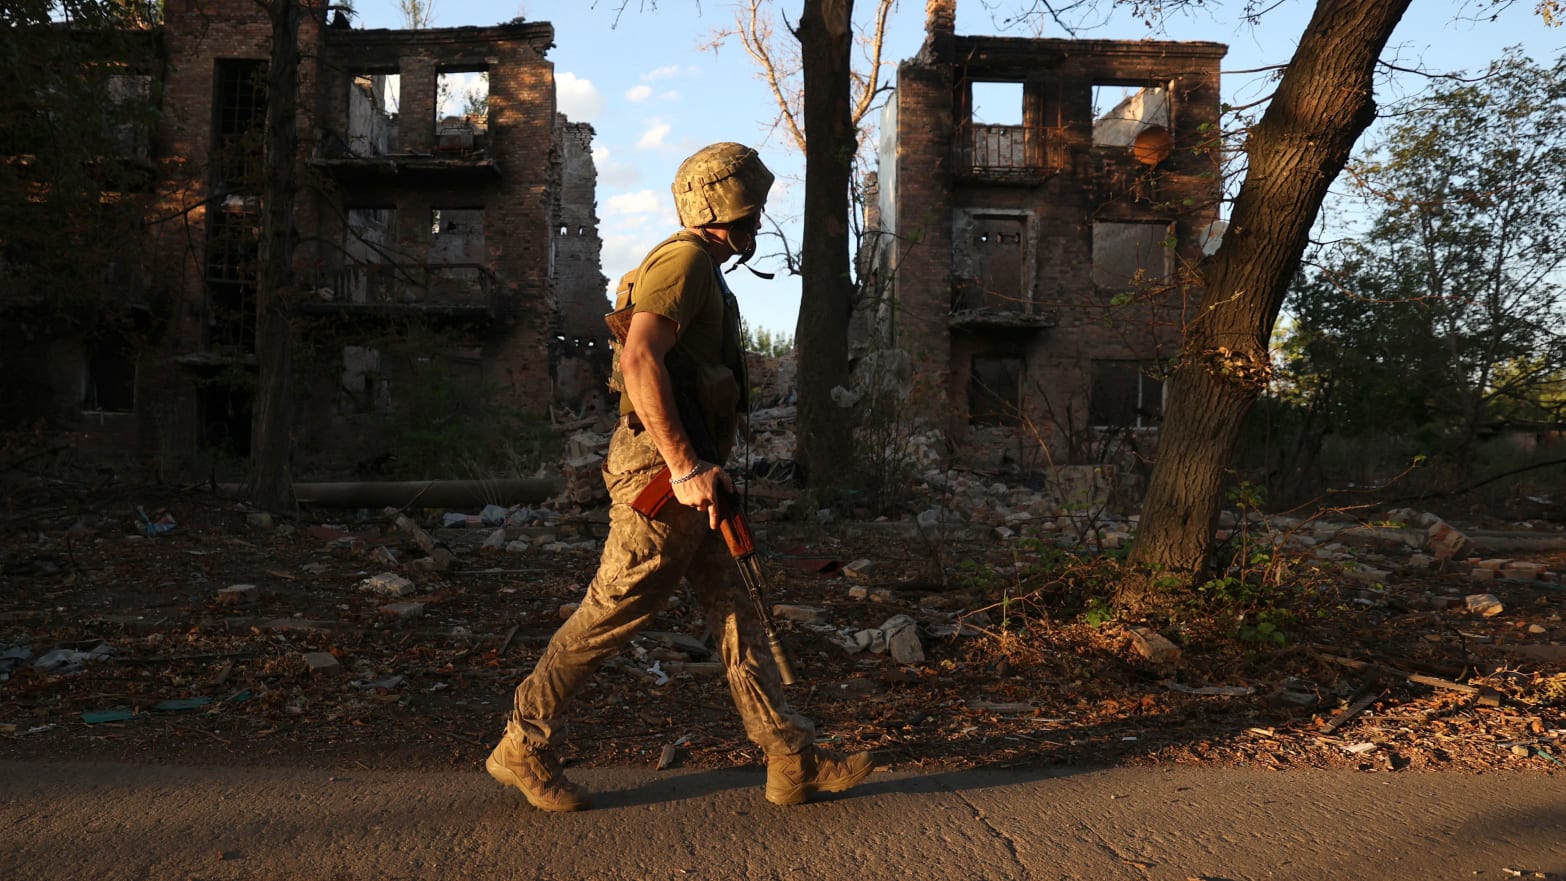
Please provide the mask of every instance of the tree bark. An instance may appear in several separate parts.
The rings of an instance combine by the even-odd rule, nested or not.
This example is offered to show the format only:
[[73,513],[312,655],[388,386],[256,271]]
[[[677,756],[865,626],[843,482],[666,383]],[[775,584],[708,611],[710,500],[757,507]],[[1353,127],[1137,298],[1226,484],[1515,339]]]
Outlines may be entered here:
[[1344,166],[1354,142],[1374,118],[1373,77],[1376,61],[1411,0],[1320,0],[1264,116],[1245,142],[1249,167],[1235,203],[1222,246],[1201,268],[1202,305],[1188,326],[1179,363],[1170,380],[1165,421],[1131,562],[1190,577],[1206,570],[1225,476],[1245,415],[1265,387],[1271,370],[1267,343],[1328,187]]
[[835,406],[830,391],[848,380],[848,323],[852,306],[853,282],[850,274],[849,183],[856,138],[850,107],[853,0],[806,0],[798,29],[804,78],[804,123],[806,135],[806,172],[801,306],[796,331],[799,401],[796,457],[804,464],[806,475],[817,486],[851,457],[851,438],[846,414]]
[[252,437],[252,472],[248,486],[250,501],[265,510],[281,511],[293,508],[292,483],[290,471],[292,390],[290,304],[293,285],[293,221],[297,173],[298,37],[303,8],[299,0],[273,0],[265,6],[272,24],[272,46],[268,72],[260,258],[256,297],[258,378]]

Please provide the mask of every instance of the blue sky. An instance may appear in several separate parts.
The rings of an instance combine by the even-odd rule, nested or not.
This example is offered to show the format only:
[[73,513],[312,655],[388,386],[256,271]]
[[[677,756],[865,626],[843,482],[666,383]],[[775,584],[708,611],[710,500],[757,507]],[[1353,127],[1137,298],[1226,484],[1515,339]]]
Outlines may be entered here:
[[[612,279],[635,266],[648,248],[678,227],[668,186],[678,162],[702,145],[731,139],[756,146],[779,177],[768,210],[797,240],[802,202],[802,160],[784,131],[774,128],[776,105],[748,56],[736,42],[710,52],[714,32],[734,25],[734,5],[720,0],[657,0],[629,0],[616,25],[617,0],[494,1],[433,0],[433,27],[492,24],[518,16],[554,24],[556,46],[547,56],[555,64],[559,110],[594,127],[604,274]],[[1479,71],[1508,45],[1519,44],[1541,64],[1564,50],[1566,31],[1546,28],[1532,12],[1532,0],[1504,6],[1494,22],[1471,20],[1491,0],[1440,0],[1417,3],[1393,36],[1390,55],[1401,67]],[[1155,32],[1122,12],[1079,36],[1109,39],[1197,39],[1228,43],[1223,94],[1230,104],[1250,103],[1267,94],[1264,76],[1241,72],[1287,61],[1313,5],[1303,0],[1284,0],[1254,27],[1236,22],[1240,1],[1210,2],[1208,11],[1171,20]],[[769,283],[741,271],[728,276],[749,324],[791,336],[794,331],[800,291],[799,281],[781,274]],[[897,61],[915,54],[923,37],[924,2],[901,0],[891,19],[884,76],[892,77]],[[1032,36],[1027,31],[1003,30],[978,0],[959,0],[958,33]],[[357,0],[359,27],[402,27],[396,0]],[[1420,77],[1400,76],[1380,103],[1423,86]],[[784,0],[783,9],[797,18],[800,0]],[[869,14],[872,0],[857,0],[858,13]],[[1052,28],[1039,36],[1065,36]],[[758,258],[760,268],[779,269]]]

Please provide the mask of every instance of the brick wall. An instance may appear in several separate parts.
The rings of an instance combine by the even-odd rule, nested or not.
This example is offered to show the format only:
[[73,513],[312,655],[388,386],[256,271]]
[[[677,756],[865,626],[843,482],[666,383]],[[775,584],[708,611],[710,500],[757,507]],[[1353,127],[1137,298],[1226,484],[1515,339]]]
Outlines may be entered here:
[[[1121,292],[1094,285],[1094,223],[1148,223],[1173,235],[1175,265],[1199,262],[1201,234],[1217,216],[1218,156],[1202,146],[1219,119],[1218,65],[1225,47],[1209,43],[1036,40],[952,35],[949,1],[929,0],[929,35],[920,56],[899,66],[895,135],[882,151],[882,181],[895,181],[886,226],[897,231],[893,248],[894,344],[942,366],[924,373],[929,383],[917,405],[959,442],[970,441],[986,460],[998,448],[993,430],[975,433],[967,423],[973,358],[1015,358],[1023,361],[1021,440],[1042,435],[1065,450],[1086,432],[1093,359],[1162,359],[1175,353],[1186,292],[1176,286],[1127,306],[1117,303]],[[1155,167],[1138,163],[1130,150],[1093,144],[1092,86],[1112,83],[1168,84],[1172,99],[1173,151]],[[957,149],[968,137],[967,84],[974,82],[1021,82],[1030,160],[1015,167],[971,169]],[[984,218],[998,219],[1026,232],[1019,248],[1020,282],[1010,308],[1027,319],[954,323],[953,305],[982,256],[973,233]]]
[[[384,208],[396,211],[392,246],[397,260],[415,264],[438,258],[429,222],[433,208],[483,212],[480,261],[492,275],[497,309],[492,316],[443,317],[426,326],[419,336],[467,363],[477,352],[483,380],[500,388],[508,405],[546,415],[554,386],[550,347],[560,320],[557,286],[563,256],[573,279],[594,279],[601,300],[589,130],[574,129],[566,150],[556,134],[566,122],[556,113],[553,64],[545,57],[555,35],[549,23],[519,21],[495,26],[404,31],[330,28],[312,14],[301,29],[300,142],[301,173],[296,216],[299,239],[296,268],[304,280],[327,277],[345,266],[345,219],[350,208]],[[148,449],[171,449],[188,456],[199,444],[198,387],[237,365],[211,350],[204,273],[212,140],[214,72],[219,59],[267,59],[271,28],[253,0],[171,0],[166,10],[163,115],[155,137],[161,221],[149,232],[149,272],[169,308],[169,330],[158,356],[144,359],[141,445]],[[400,100],[393,156],[352,168],[325,161],[348,135],[348,98],[353,76],[366,73],[399,74]],[[438,74],[450,70],[489,72],[488,126],[480,154],[436,153],[435,108]],[[321,360],[330,366],[332,346],[358,345],[406,331],[432,313],[371,314],[368,310],[327,322],[303,320],[297,324],[307,349],[325,347]],[[574,251],[560,253],[556,221],[566,217],[591,231]],[[310,423],[330,417],[331,406],[302,400],[301,418]],[[341,435],[325,426],[301,424],[300,438]],[[301,380],[302,391],[317,385],[318,378]]]

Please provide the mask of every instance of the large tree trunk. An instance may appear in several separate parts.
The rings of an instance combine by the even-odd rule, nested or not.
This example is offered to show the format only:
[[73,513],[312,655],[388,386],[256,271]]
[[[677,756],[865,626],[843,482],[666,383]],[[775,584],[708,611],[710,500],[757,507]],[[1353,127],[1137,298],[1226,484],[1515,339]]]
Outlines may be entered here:
[[1222,246],[1202,268],[1203,300],[1188,328],[1180,362],[1169,383],[1167,415],[1131,561],[1186,575],[1202,572],[1208,561],[1224,475],[1246,414],[1263,389],[1269,374],[1268,341],[1327,189],[1342,168],[1356,139],[1374,118],[1373,75],[1376,61],[1411,0],[1320,0],[1265,115],[1246,141],[1249,168],[1236,200]]
[[846,413],[834,405],[830,390],[848,381],[847,335],[853,292],[849,258],[849,183],[856,138],[850,104],[853,0],[806,0],[798,29],[804,73],[804,124],[806,135],[806,175],[804,237],[801,251],[803,292],[796,331],[799,400],[796,454],[816,487],[828,484],[825,478],[850,459],[851,445]]
[[265,510],[280,511],[293,507],[290,470],[291,360],[290,294],[293,288],[293,220],[297,171],[298,33],[303,12],[299,0],[273,0],[266,7],[272,23],[272,49],[268,73],[260,261],[257,289],[257,354],[259,371],[252,442],[252,472],[248,488],[251,501]]

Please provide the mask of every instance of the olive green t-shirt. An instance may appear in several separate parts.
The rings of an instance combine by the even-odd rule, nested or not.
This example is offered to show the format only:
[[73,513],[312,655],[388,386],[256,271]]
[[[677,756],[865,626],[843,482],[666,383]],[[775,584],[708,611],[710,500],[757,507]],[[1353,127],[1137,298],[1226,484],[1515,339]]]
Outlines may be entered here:
[[[711,383],[711,367],[727,367],[733,377],[735,409],[744,410],[746,394],[743,358],[740,345],[738,305],[717,272],[717,267],[697,237],[688,233],[679,233],[654,248],[631,277],[629,296],[635,312],[652,312],[676,322],[678,338],[668,358],[669,362],[682,361],[702,368],[702,382]],[[704,412],[721,450],[727,451],[736,421],[734,412]],[[710,410],[710,385],[697,391],[704,410]],[[625,414],[635,411],[629,395],[621,394],[620,413]],[[616,351],[615,374],[619,381],[618,355]],[[615,303],[617,308],[627,305],[623,301]]]
[[678,325],[675,349],[698,364],[724,363],[724,302],[723,291],[712,259],[693,237],[682,236],[657,248],[644,260],[632,294],[635,312],[651,312],[670,319]]

